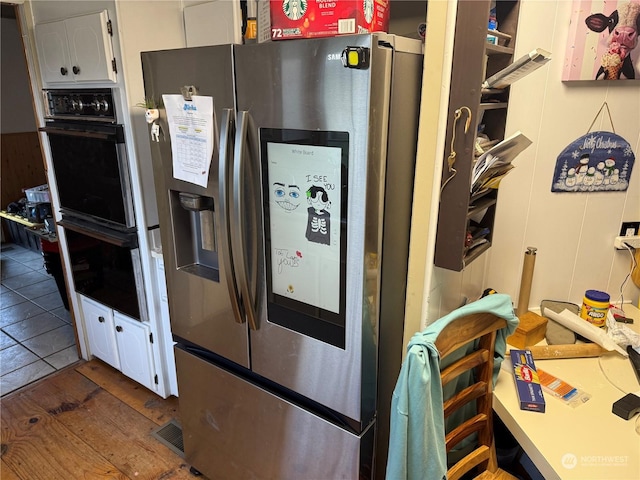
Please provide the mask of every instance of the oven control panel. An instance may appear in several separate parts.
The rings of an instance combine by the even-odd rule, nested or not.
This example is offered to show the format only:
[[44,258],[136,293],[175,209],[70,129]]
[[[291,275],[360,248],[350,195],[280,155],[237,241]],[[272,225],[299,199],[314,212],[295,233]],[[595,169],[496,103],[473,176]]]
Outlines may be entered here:
[[53,119],[76,119],[100,121],[114,123],[116,120],[113,101],[113,94],[111,89],[104,89],[57,90],[44,90],[46,113],[46,118]]

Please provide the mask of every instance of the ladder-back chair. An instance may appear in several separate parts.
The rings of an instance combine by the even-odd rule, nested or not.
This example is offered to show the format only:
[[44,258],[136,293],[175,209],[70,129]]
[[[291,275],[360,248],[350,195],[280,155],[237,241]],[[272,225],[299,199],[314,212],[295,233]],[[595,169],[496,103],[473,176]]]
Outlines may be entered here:
[[446,357],[476,339],[475,348],[467,351],[466,355],[441,368],[441,380],[444,391],[446,385],[465,373],[471,373],[471,384],[444,400],[444,415],[445,421],[455,412],[471,402],[476,401],[475,415],[454,428],[445,437],[447,454],[464,439],[477,433],[477,442],[473,450],[448,469],[446,477],[450,480],[457,480],[475,468],[478,479],[513,479],[517,478],[498,468],[493,432],[492,413],[492,403],[494,356],[496,332],[505,327],[506,323],[504,319],[490,313],[479,313],[461,317],[453,321],[440,332],[434,343],[441,357],[441,365],[447,363]]

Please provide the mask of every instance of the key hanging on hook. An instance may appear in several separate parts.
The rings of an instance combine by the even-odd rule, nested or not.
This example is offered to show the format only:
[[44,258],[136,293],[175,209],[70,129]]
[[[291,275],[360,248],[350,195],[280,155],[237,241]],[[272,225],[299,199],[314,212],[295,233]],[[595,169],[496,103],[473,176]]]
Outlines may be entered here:
[[450,174],[441,187],[441,193],[449,182],[454,178],[458,171],[454,167],[457,154],[455,150],[456,128],[458,120],[461,118],[463,110],[467,112],[467,117],[464,129],[464,133],[467,134],[470,127],[472,116],[471,110],[467,106],[463,106],[455,110],[452,131],[452,136],[450,149],[450,153],[447,160],[448,171]]

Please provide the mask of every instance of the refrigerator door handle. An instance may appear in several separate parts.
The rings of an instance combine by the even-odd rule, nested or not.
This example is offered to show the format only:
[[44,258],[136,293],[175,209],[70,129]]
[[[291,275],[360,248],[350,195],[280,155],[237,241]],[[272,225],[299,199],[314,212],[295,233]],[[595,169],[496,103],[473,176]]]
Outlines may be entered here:
[[229,164],[229,160],[230,156],[233,152],[231,144],[234,132],[234,121],[232,109],[224,109],[223,118],[220,134],[219,167],[219,211],[221,230],[221,239],[220,244],[225,278],[228,288],[234,317],[237,323],[244,323],[244,316],[242,313],[240,305],[240,295],[234,272],[234,266],[232,258],[232,251],[230,237],[229,198],[228,185],[230,185],[229,178],[230,173]]
[[236,133],[234,148],[233,181],[233,210],[231,226],[232,251],[236,268],[235,272],[240,286],[243,306],[249,326],[253,330],[257,330],[257,316],[250,290],[249,275],[246,263],[247,253],[244,248],[245,230],[245,221],[242,217],[242,213],[246,211],[245,201],[246,191],[243,179],[247,151],[249,128],[249,112],[240,111],[237,118]]

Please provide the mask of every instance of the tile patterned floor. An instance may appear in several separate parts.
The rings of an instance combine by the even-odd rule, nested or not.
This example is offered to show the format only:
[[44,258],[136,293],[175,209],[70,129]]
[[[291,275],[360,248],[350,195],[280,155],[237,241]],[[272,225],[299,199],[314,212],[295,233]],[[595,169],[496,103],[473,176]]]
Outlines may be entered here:
[[69,312],[63,307],[63,302],[53,277],[45,272],[42,254],[11,244],[3,244],[0,253],[0,395],[4,395],[45,376],[78,361],[74,332]]

